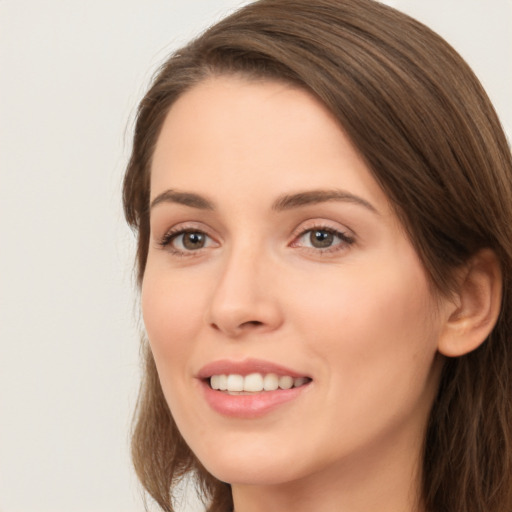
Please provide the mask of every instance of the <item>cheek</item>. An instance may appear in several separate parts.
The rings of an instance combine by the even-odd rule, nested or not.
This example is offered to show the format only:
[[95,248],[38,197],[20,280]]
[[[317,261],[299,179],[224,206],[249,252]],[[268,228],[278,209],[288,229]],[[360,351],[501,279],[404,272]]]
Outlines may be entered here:
[[204,316],[204,308],[200,297],[193,287],[176,279],[164,272],[154,271],[151,267],[147,267],[142,286],[141,303],[143,318],[150,344],[159,372],[161,368],[177,366],[183,367],[183,362],[187,360],[193,347],[190,342],[199,328]]
[[419,432],[426,421],[437,387],[438,373],[434,364],[438,331],[432,321],[429,289],[422,272],[408,273],[409,282],[398,275],[373,275],[369,272],[359,274],[355,270],[336,283],[332,280],[315,286],[302,306],[296,300],[297,314],[300,321],[297,328],[308,345],[310,359],[321,370],[319,383],[325,392],[325,401],[320,401],[312,416],[322,419],[316,426],[326,436],[342,427],[344,435],[330,445],[332,452],[364,446],[369,439],[383,439],[390,438],[401,432]]
[[144,323],[164,396],[175,420],[178,425],[203,425],[200,415],[187,398],[190,394],[189,386],[193,373],[191,362],[196,356],[198,348],[194,342],[197,338],[201,323],[204,319],[204,309],[202,297],[190,282],[186,283],[167,271],[149,266],[146,270],[142,286],[141,303]]
[[333,385],[331,389],[347,394],[346,398],[381,396],[400,396],[405,399],[408,393],[418,396],[427,385],[437,347],[439,328],[436,322],[428,281],[418,261],[413,260],[400,265],[379,265],[373,270],[366,267],[363,272],[353,268],[325,279],[317,279],[310,288],[306,300],[300,301],[298,293],[292,294],[297,321],[297,333],[307,333],[308,347],[326,369],[325,373]]
[[343,339],[345,343],[357,350],[363,342],[380,346],[386,337],[390,343],[399,343],[404,336],[422,335],[427,327],[432,327],[432,307],[427,280],[419,268],[401,273],[378,269],[373,272],[366,269],[343,269],[338,273],[333,273],[322,278],[316,275],[314,282],[308,282],[306,295],[298,289],[289,294],[302,329],[309,330],[317,330],[321,339]]

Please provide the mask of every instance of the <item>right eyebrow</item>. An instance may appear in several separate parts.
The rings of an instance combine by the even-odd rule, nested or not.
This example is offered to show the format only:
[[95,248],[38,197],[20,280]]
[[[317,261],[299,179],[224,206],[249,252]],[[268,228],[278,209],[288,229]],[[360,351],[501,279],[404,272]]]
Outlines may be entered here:
[[213,210],[214,206],[212,202],[204,197],[198,194],[186,192],[180,192],[169,189],[156,196],[152,201],[150,205],[151,210],[157,205],[163,203],[172,203],[179,204],[203,210]]

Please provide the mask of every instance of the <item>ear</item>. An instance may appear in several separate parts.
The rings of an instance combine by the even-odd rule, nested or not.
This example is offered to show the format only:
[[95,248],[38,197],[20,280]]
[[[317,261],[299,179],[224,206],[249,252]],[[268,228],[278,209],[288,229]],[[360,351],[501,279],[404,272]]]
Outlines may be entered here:
[[447,314],[447,320],[438,342],[438,351],[447,357],[457,357],[469,353],[481,345],[486,339],[496,323],[501,308],[502,288],[502,276],[499,262],[493,250],[483,249],[476,254],[462,270],[458,283],[458,288]]

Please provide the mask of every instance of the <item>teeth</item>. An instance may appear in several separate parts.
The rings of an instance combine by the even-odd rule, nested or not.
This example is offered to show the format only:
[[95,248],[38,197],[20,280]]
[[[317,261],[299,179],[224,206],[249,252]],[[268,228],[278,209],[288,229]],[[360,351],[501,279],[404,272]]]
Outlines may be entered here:
[[211,388],[215,390],[219,390],[220,388],[220,383],[219,383],[221,375],[215,375],[210,378],[210,384]]
[[279,389],[285,390],[294,387],[298,387],[303,385],[311,380],[306,377],[302,377],[294,378],[290,376],[279,376],[273,373],[265,374],[255,373],[244,376],[238,374],[220,375],[213,375],[210,379],[210,386],[215,390],[234,392],[252,392],[271,391]]
[[308,382],[308,378],[304,377],[294,378],[294,387],[299,387],[307,383]]
[[220,375],[219,378],[219,387],[218,389],[223,391],[227,390],[227,376],[225,375]]
[[240,375],[235,374],[231,374],[227,376],[227,390],[230,391],[243,391],[244,389],[244,377]]
[[253,373],[248,375],[243,378],[243,391],[253,392],[257,392],[263,390],[263,376],[258,373]]
[[279,386],[279,377],[275,374],[271,373],[264,376],[263,381],[263,389],[266,391],[277,390]]
[[294,379],[292,377],[288,376],[283,376],[279,378],[279,387],[282,389],[288,389],[292,388],[294,383]]

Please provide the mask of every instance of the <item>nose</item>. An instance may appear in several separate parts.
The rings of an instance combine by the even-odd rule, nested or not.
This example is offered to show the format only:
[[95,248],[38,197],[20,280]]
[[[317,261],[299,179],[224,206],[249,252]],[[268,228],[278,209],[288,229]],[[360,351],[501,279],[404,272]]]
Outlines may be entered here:
[[278,297],[275,267],[270,260],[262,254],[248,248],[235,251],[227,257],[219,274],[211,297],[207,315],[207,321],[212,328],[231,338],[239,338],[250,333],[256,332],[261,334],[275,330],[283,323],[283,317]]

